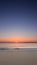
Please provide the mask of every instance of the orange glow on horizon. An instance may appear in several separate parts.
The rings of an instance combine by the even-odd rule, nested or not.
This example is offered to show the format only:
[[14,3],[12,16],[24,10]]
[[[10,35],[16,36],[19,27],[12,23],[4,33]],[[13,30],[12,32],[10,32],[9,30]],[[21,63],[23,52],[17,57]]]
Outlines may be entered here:
[[20,38],[5,38],[1,39],[0,37],[0,42],[37,42],[37,39],[32,39],[24,38],[26,39]]

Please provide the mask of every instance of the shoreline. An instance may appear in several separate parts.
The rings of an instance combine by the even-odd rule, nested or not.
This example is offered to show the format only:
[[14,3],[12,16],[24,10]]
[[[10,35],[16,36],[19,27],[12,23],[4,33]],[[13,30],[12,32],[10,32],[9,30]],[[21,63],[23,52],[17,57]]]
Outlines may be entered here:
[[22,47],[15,47],[11,48],[9,47],[7,48],[1,47],[0,50],[37,50],[37,48],[30,48],[24,47],[26,48]]

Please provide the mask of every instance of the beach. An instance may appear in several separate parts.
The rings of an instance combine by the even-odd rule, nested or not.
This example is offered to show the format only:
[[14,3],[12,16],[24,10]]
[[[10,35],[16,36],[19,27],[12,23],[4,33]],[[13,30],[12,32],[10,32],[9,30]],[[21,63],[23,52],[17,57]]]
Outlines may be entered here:
[[37,65],[37,50],[0,50],[0,65]]

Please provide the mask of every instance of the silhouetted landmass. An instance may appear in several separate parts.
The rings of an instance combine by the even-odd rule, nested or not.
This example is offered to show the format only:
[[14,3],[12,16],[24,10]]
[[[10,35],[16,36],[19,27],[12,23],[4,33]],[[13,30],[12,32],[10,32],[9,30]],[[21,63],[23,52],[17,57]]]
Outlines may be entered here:
[[37,43],[37,42],[0,42],[1,43]]

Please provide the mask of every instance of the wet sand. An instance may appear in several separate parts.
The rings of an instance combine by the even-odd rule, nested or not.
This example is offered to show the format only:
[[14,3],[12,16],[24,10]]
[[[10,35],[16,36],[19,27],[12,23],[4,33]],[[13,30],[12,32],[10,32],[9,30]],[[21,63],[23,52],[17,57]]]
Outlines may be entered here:
[[37,50],[27,50],[21,51],[23,50],[19,51],[21,50],[13,50],[15,51],[9,50],[0,50],[0,65],[37,65]]

